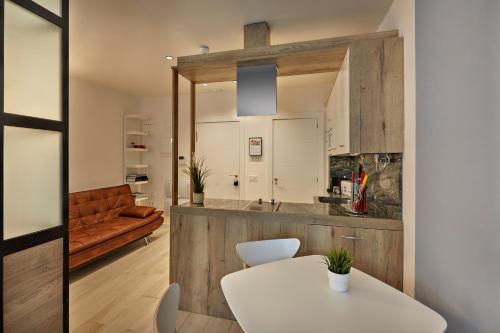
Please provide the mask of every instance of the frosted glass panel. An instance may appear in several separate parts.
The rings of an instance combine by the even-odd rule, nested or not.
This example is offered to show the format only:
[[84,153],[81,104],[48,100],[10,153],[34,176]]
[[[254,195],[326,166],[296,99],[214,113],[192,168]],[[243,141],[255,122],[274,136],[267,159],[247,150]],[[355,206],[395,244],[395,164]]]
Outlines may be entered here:
[[56,14],[60,16],[61,14],[61,0],[35,0],[33,1],[37,3],[41,6]]
[[62,224],[61,212],[61,133],[49,131],[5,126],[4,131],[4,238],[6,239],[30,233]]
[[4,91],[5,95],[4,106],[4,112],[57,120],[61,119],[61,29],[19,6],[6,0],[5,5],[5,30],[4,45],[5,51],[4,66],[5,80]]

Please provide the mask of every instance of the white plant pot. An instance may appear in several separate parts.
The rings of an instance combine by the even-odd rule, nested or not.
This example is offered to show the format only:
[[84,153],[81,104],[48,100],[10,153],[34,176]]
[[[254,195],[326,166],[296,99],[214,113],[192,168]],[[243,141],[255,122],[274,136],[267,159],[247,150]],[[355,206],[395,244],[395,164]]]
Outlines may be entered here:
[[193,193],[193,203],[196,204],[202,204],[204,201],[204,193]]
[[341,292],[346,292],[349,288],[349,280],[350,274],[337,274],[327,270],[330,288],[336,291]]

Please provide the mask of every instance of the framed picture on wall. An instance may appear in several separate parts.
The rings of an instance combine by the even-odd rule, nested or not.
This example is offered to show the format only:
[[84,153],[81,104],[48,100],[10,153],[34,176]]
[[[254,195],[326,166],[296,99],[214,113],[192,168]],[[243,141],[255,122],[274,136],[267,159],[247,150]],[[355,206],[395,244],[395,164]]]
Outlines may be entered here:
[[252,156],[262,156],[262,137],[253,137],[249,138],[249,155]]

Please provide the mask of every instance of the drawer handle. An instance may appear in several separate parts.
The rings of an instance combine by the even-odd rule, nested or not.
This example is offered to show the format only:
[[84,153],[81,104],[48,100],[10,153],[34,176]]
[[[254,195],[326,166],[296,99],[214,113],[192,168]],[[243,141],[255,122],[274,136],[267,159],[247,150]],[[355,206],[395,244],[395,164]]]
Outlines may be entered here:
[[354,236],[341,236],[341,238],[352,240],[363,240],[363,238]]

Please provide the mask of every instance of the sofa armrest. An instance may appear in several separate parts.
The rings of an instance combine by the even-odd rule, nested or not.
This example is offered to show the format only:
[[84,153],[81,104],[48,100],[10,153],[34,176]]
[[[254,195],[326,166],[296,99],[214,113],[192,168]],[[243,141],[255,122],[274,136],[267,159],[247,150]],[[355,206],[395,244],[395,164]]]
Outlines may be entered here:
[[145,218],[149,216],[155,212],[155,208],[154,207],[142,206],[131,206],[125,208],[121,211],[120,216],[130,217],[137,218]]

